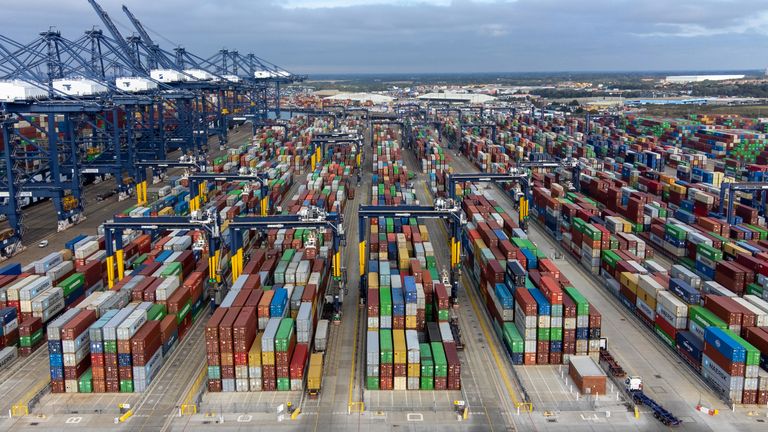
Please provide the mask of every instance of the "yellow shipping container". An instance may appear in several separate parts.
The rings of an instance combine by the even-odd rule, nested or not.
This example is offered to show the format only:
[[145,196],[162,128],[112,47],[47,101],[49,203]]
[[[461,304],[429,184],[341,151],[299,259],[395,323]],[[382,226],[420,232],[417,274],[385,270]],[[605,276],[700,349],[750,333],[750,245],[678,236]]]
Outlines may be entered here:
[[261,361],[262,357],[261,352],[261,347],[262,337],[263,333],[258,333],[248,354],[248,363],[250,367],[257,367],[261,366]]
[[307,375],[307,387],[308,391],[313,392],[317,392],[321,389],[322,381],[323,359],[322,353],[313,353],[310,357],[310,361],[308,370]]
[[262,364],[267,366],[276,364],[275,363],[275,355],[274,351],[269,351],[271,352],[262,352]]
[[375,289],[379,289],[379,280],[378,273],[374,272],[369,272],[368,275],[368,287],[371,288]]
[[638,279],[638,275],[630,272],[622,272],[620,276],[620,284],[625,287],[633,293],[637,294]]
[[426,242],[429,241],[429,233],[425,225],[419,225],[419,230],[422,242]]
[[406,329],[416,329],[417,327],[417,317],[412,315],[406,315],[405,321],[405,325]]
[[407,363],[407,348],[404,330],[392,330],[393,339],[394,357],[394,364],[403,364]]
[[751,256],[751,253],[745,249],[738,246],[734,243],[724,243],[723,250],[724,252],[732,256],[736,256],[740,253],[750,254]]
[[420,363],[408,363],[407,370],[407,376],[410,377],[419,377],[420,375]]

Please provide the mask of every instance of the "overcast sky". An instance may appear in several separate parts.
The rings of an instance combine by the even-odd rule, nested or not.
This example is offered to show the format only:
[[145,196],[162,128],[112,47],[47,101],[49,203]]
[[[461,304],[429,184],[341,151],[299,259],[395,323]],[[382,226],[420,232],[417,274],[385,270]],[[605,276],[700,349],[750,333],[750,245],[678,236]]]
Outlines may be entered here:
[[[768,65],[768,0],[376,0],[97,0],[117,23],[124,36],[131,33],[121,7],[124,2],[149,29],[157,42],[166,49],[174,48],[170,41],[206,58],[222,47],[254,53],[296,73],[491,72],[763,69]],[[51,25],[72,40],[94,25],[105,28],[86,0],[5,1],[0,16],[0,33],[18,41],[29,41]]]

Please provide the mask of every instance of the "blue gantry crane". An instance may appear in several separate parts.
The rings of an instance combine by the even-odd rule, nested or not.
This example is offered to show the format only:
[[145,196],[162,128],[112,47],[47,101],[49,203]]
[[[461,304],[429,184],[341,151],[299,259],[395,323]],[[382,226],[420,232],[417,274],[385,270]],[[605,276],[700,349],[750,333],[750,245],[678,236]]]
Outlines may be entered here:
[[[367,234],[367,220],[380,217],[391,218],[443,219],[448,221],[453,245],[458,241],[461,229],[466,223],[466,219],[460,207],[453,200],[437,199],[434,206],[402,205],[392,206],[360,205],[358,211],[359,256],[360,288],[360,298],[362,303],[367,302],[368,274],[366,242]],[[455,303],[457,297],[458,281],[458,263],[460,259],[456,253],[460,251],[454,247],[451,251],[451,265],[450,280],[452,301]]]
[[[190,216],[168,216],[116,218],[103,224],[105,241],[108,283],[111,287],[125,276],[125,265],[123,253],[123,233],[127,230],[137,230],[149,233],[174,229],[201,230],[205,232],[207,253],[209,261],[209,280],[213,282],[215,291],[211,293],[212,303],[217,304],[223,297],[227,281],[221,263],[224,247],[228,246],[230,257],[230,282],[234,282],[242,272],[245,260],[245,254],[243,242],[245,232],[253,230],[263,232],[274,229],[297,229],[330,230],[332,235],[332,243],[330,248],[332,276],[337,288],[333,295],[335,308],[338,313],[343,299],[345,288],[345,273],[341,261],[341,251],[346,242],[341,216],[337,213],[327,213],[316,208],[310,208],[304,213],[293,215],[251,216],[239,216],[230,220],[222,221],[214,207],[209,207],[202,210],[192,212]],[[228,245],[225,241],[227,236],[230,240]]]
[[[88,0],[107,30],[108,35],[95,28],[87,31],[78,39],[68,40],[52,29],[25,45],[0,35],[0,79],[9,91],[0,101],[0,133],[5,144],[0,183],[0,206],[8,221],[10,228],[0,231],[0,254],[4,257],[19,251],[24,230],[22,206],[41,199],[52,199],[61,230],[82,219],[85,204],[82,191],[86,183],[114,177],[121,198],[126,198],[131,190],[131,181],[140,181],[136,188],[146,200],[146,163],[157,162],[161,170],[171,151],[180,149],[183,157],[199,159],[207,150],[208,134],[216,134],[225,144],[229,116],[248,111],[256,120],[269,116],[270,84],[278,87],[271,95],[279,94],[279,85],[305,79],[253,55],[223,50],[226,59],[221,68],[214,62],[194,55],[179,47],[168,53],[155,43],[139,20],[124,6],[124,11],[139,35],[123,37],[104,9],[93,0]],[[279,111],[279,95],[274,109]]]

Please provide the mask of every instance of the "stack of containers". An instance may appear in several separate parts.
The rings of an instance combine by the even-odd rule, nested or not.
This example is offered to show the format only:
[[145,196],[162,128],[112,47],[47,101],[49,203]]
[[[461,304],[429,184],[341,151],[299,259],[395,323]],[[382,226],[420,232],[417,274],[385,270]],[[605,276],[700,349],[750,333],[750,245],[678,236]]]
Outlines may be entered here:
[[[434,252],[426,226],[414,218],[380,218],[371,220],[368,248],[368,263],[366,387],[370,390],[460,390],[460,367],[449,322],[450,297],[446,287],[441,283]],[[393,129],[377,129],[373,132],[376,149],[373,163],[374,177],[372,204],[388,205],[413,202],[415,194],[406,184],[408,176],[401,159],[398,133]],[[437,325],[438,321],[444,323],[447,330],[442,332]],[[441,348],[438,354],[434,353],[438,344]],[[435,367],[440,362],[437,374]]]
[[5,307],[0,310],[0,321],[2,325],[0,329],[0,348],[15,346],[19,340],[18,317],[16,308],[12,307]]
[[[90,345],[88,328],[96,319],[96,313],[93,311],[83,310],[75,314],[71,319],[61,326],[60,333],[60,339],[62,358],[64,377],[64,391],[68,393],[75,393],[79,391],[78,380],[90,367]],[[57,392],[62,389],[60,384],[54,384],[52,379],[52,391]]]
[[[275,338],[274,352],[275,358],[275,372],[277,383],[277,390],[282,391],[287,391],[291,390],[290,373],[291,359],[294,354],[296,346],[296,340],[295,323],[292,318],[283,318],[280,322]],[[304,366],[302,363],[301,370],[303,372]],[[305,353],[304,360],[306,363],[306,355]],[[303,351],[306,353],[306,347]]]
[[[513,363],[526,365],[545,364],[564,364],[573,355],[591,355],[595,360],[599,357],[601,318],[599,314],[560,272],[556,265],[538,250],[517,227],[508,215],[502,212],[497,204],[483,197],[470,193],[461,204],[473,221],[466,228],[466,241],[462,248],[469,251],[465,268],[470,269],[469,274],[479,284],[480,292],[499,338],[504,341]],[[602,245],[602,239],[595,248],[599,255]]]
[[268,391],[273,391],[277,390],[276,359],[275,345],[278,332],[280,328],[281,322],[280,318],[275,317],[269,319],[263,335],[261,351],[262,351],[262,380],[263,390]]
[[708,327],[705,332],[704,347],[702,358],[702,376],[730,400],[737,403],[753,404],[757,402],[758,378],[760,355],[759,351],[754,347],[729,330],[716,327]]

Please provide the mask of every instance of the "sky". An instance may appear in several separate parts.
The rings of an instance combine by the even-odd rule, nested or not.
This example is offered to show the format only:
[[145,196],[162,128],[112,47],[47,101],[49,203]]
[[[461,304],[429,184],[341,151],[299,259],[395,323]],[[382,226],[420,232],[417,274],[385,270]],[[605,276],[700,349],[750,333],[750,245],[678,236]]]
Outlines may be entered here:
[[[764,0],[97,0],[113,19],[124,37],[134,33],[120,6],[125,3],[143,23],[157,43],[169,50],[180,45],[206,59],[222,48],[253,53],[297,74],[356,73],[451,73],[474,72],[735,70],[762,69],[768,66],[768,1]],[[32,0],[28,2],[6,2],[0,15],[0,34],[27,43],[52,26],[61,31],[64,38],[75,39],[94,26],[105,28],[86,0]]]

